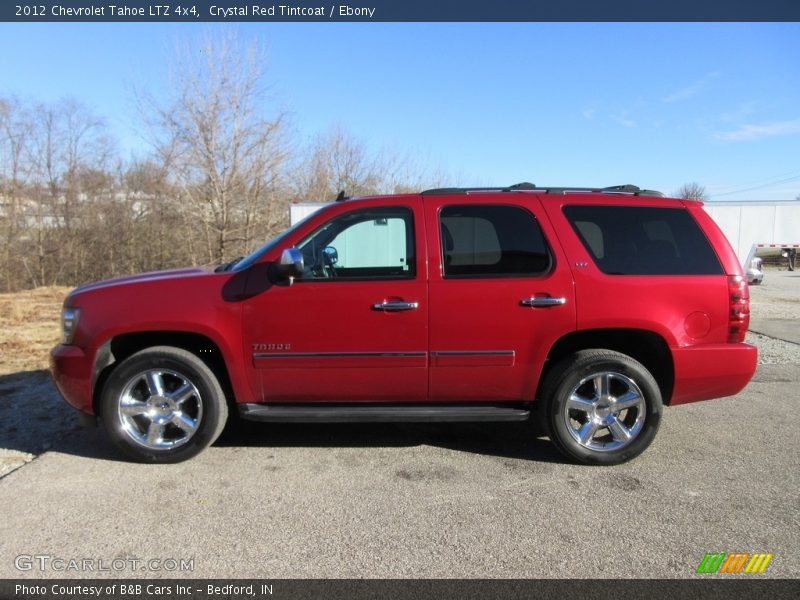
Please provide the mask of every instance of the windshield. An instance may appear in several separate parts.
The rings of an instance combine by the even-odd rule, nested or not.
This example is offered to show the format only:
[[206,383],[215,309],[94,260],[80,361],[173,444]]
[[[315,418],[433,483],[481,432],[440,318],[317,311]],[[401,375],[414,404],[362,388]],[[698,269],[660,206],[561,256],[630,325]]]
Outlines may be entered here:
[[246,269],[258,262],[261,257],[279,244],[299,227],[307,221],[315,213],[311,213],[299,221],[289,228],[279,234],[274,238],[270,240],[249,255],[236,262],[231,269],[233,271],[241,271]]

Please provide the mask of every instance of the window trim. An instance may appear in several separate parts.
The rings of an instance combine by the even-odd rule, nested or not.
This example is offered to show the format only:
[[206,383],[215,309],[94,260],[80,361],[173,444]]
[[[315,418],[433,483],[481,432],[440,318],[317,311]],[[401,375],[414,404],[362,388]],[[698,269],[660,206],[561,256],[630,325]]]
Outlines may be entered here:
[[[390,281],[411,281],[418,278],[418,263],[416,241],[415,212],[413,207],[405,205],[392,205],[386,206],[359,207],[349,211],[340,212],[335,216],[327,220],[296,243],[298,248],[305,242],[309,240],[330,223],[345,216],[359,212],[379,212],[397,210],[405,211],[406,215],[402,217],[394,217],[403,219],[406,225],[406,264],[413,266],[408,275],[373,276],[319,278],[299,277],[294,280],[294,284],[303,283],[321,283],[340,282],[344,283],[355,282]],[[412,255],[408,256],[408,249],[412,249]],[[365,219],[357,223],[370,221]]]
[[[639,204],[624,205],[620,204],[604,204],[570,203],[561,207],[562,215],[570,226],[572,232],[585,250],[592,263],[599,272],[606,276],[615,277],[700,277],[724,275],[725,270],[716,247],[709,238],[703,226],[694,218],[686,207],[678,206],[651,206]],[[634,209],[681,211],[693,222],[702,239],[706,242],[708,248],[716,261],[719,271],[714,273],[626,273],[606,271],[600,264],[601,259],[596,257],[590,245],[577,227],[575,219],[568,214],[568,208],[579,207],[615,209],[629,210]]]
[[[536,279],[548,276],[554,271],[556,264],[555,256],[550,243],[540,222],[535,213],[525,206],[513,203],[478,202],[473,203],[460,202],[444,204],[438,208],[436,217],[439,240],[440,275],[443,280],[483,279],[487,280],[498,279]],[[442,233],[442,211],[454,207],[465,207],[469,208],[480,207],[505,207],[517,209],[526,212],[531,216],[539,231],[544,245],[548,262],[547,266],[544,270],[534,273],[495,273],[452,275],[448,275],[445,271],[445,251]]]

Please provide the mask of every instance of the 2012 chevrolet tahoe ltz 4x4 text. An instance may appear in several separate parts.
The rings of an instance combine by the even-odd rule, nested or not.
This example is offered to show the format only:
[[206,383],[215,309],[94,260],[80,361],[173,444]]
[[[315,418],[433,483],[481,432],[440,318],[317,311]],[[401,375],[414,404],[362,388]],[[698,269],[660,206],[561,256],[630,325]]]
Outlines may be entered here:
[[597,189],[545,188],[521,184],[498,189],[441,189],[415,194],[363,198],[331,203],[243,259],[217,269],[195,268],[145,274],[91,284],[75,289],[64,302],[64,340],[52,352],[52,373],[63,398],[88,417],[99,415],[112,441],[134,460],[174,463],[194,456],[217,439],[231,410],[248,419],[268,421],[518,421],[538,415],[556,446],[571,459],[594,464],[615,464],[635,457],[653,441],[664,407],[736,394],[748,383],[756,367],[756,347],[743,343],[749,320],[749,289],[731,246],[697,201],[672,199],[631,185]]

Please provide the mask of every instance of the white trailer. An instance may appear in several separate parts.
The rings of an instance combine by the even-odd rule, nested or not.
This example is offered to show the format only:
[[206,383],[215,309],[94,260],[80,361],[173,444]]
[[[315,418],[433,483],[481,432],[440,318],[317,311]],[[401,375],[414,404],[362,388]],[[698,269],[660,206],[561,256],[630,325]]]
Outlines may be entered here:
[[294,202],[290,204],[290,224],[293,225],[330,203],[331,202]]
[[751,201],[706,201],[703,207],[722,230],[735,250],[745,272],[747,272],[759,248],[800,248],[800,201],[783,201],[773,202]]

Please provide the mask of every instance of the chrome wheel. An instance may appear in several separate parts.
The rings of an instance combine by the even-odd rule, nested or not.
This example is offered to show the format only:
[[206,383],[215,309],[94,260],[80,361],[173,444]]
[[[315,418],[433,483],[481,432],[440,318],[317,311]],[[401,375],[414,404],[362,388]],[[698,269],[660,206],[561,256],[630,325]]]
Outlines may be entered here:
[[136,374],[125,383],[119,396],[117,411],[122,430],[131,440],[150,450],[167,450],[177,448],[188,442],[199,428],[203,415],[203,400],[197,387],[185,376],[175,371],[164,369],[150,369]]
[[601,371],[582,379],[573,388],[564,404],[563,415],[567,430],[573,439],[581,446],[589,450],[605,452],[618,450],[627,446],[635,440],[643,428],[646,414],[646,404],[644,394],[635,381],[623,374],[611,371]]

